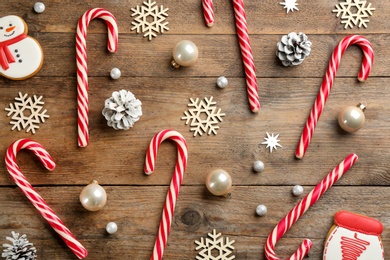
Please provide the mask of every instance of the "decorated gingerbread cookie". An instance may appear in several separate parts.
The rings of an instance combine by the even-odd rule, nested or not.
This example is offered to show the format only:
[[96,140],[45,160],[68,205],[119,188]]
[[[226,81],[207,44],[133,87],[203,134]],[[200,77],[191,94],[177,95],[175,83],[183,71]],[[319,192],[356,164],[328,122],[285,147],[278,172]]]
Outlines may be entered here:
[[378,221],[368,217],[345,211],[339,211],[334,218],[334,224],[329,232],[325,243],[325,247],[323,256],[323,260],[341,260],[345,259],[354,260],[384,260],[384,252],[380,236],[383,230],[383,225]]
[[17,80],[22,80],[34,76],[41,68],[43,61],[43,52],[41,46],[34,38],[27,36],[28,27],[22,18],[14,15],[10,15],[0,18],[0,74],[10,79]]

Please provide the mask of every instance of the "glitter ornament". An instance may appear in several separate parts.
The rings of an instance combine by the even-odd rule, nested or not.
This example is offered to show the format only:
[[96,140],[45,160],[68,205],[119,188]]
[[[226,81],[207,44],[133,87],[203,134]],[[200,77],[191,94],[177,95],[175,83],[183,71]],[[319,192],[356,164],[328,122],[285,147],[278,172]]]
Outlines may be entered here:
[[228,79],[226,77],[222,76],[218,78],[217,81],[217,86],[220,88],[224,88],[228,86]]
[[265,205],[261,204],[257,206],[256,209],[256,214],[259,216],[264,216],[267,212],[267,207]]
[[303,194],[304,190],[304,188],[300,185],[296,185],[292,188],[292,192],[294,196],[299,196]]
[[110,77],[113,79],[119,79],[121,76],[121,71],[117,68],[113,68],[110,72]]
[[263,162],[259,160],[258,160],[254,162],[253,169],[254,171],[259,173],[263,171],[264,171],[264,169],[265,167]]
[[45,10],[45,5],[41,2],[36,2],[34,5],[34,11],[37,13],[43,13]]
[[109,222],[106,226],[106,232],[109,234],[113,234],[117,232],[118,228],[116,223],[114,222]]

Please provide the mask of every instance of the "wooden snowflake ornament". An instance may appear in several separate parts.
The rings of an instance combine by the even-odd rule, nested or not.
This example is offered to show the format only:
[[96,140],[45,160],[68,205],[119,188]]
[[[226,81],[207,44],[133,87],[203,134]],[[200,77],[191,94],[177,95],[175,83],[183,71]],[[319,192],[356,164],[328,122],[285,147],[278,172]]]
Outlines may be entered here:
[[193,107],[183,113],[186,115],[180,119],[186,120],[185,124],[190,123],[190,131],[194,132],[194,137],[197,135],[202,136],[203,133],[207,133],[209,136],[212,132],[215,136],[219,128],[218,123],[223,121],[222,118],[225,114],[221,112],[220,107],[217,111],[216,103],[211,95],[209,99],[206,97],[199,102],[199,98],[194,99],[190,97],[190,102],[187,107]]
[[148,37],[149,41],[151,41],[153,37],[157,37],[157,33],[161,33],[170,29],[167,27],[168,23],[164,21],[168,17],[168,13],[169,8],[165,8],[161,5],[159,8],[156,3],[151,0],[148,0],[142,3],[145,5],[135,7],[130,10],[134,13],[130,16],[135,17],[132,23],[133,27],[132,26],[131,30],[136,30],[137,33],[144,32],[144,37]]
[[32,132],[32,134],[35,134],[36,129],[39,129],[39,123],[44,123],[46,118],[50,116],[46,114],[47,110],[46,109],[42,110],[44,103],[42,100],[42,96],[37,97],[35,94],[33,97],[34,98],[28,97],[28,94],[23,95],[19,91],[19,97],[15,97],[15,102],[10,104],[8,108],[4,109],[9,112],[7,115],[8,117],[12,115],[10,123],[12,126],[11,131],[16,129],[19,131],[22,129],[26,129],[26,132]]
[[235,255],[232,255],[234,249],[233,244],[235,240],[230,241],[229,237],[226,237],[226,241],[222,236],[221,238],[221,233],[217,234],[215,229],[213,229],[213,233],[208,233],[209,238],[201,238],[200,241],[195,241],[196,245],[196,251],[201,250],[196,257],[197,260],[230,260],[235,259]]
[[336,17],[341,17],[341,24],[345,24],[344,29],[346,29],[350,26],[351,30],[354,26],[358,26],[360,29],[363,25],[366,29],[368,21],[369,23],[368,17],[372,15],[372,11],[376,9],[371,7],[371,3],[366,4],[367,0],[345,0],[345,2],[337,4],[332,12],[336,13]]

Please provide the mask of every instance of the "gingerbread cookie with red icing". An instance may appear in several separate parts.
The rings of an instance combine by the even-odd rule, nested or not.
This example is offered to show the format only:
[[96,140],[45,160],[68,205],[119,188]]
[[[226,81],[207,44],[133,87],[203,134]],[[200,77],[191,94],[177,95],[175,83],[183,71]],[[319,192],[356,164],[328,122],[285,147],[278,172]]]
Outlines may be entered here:
[[0,18],[0,75],[13,80],[22,80],[34,76],[41,68],[43,61],[43,52],[41,46],[34,38],[27,36],[28,28],[24,20],[16,15],[11,15]]
[[340,211],[335,214],[334,220],[334,224],[329,232],[325,243],[325,247],[323,255],[323,260],[384,260],[384,252],[382,242],[380,236],[383,230],[383,225],[377,220],[361,215],[345,211]]

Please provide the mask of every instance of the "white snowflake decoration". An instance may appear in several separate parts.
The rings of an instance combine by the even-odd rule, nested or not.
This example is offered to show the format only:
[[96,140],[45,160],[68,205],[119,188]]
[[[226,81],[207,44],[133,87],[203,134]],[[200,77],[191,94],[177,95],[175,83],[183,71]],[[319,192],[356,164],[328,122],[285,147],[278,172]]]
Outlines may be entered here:
[[296,0],[284,0],[286,1],[279,3],[282,5],[284,5],[284,9],[287,9],[287,13],[289,13],[289,11],[293,11],[292,12],[295,10],[299,11],[299,9],[297,7],[298,3],[297,5]]
[[[221,233],[217,234],[215,229],[213,229],[213,233],[208,233],[209,238],[201,238],[200,241],[194,241],[198,245],[195,249],[196,251],[201,250],[196,257],[197,260],[230,260],[235,259],[235,255],[232,255],[234,248],[233,246],[234,240],[229,241],[229,237],[226,237],[226,243],[223,237],[221,237]],[[217,253],[217,255],[214,254]]]
[[206,131],[209,136],[212,132],[215,136],[217,133],[217,129],[219,129],[218,123],[223,121],[222,118],[225,114],[221,112],[220,107],[217,111],[216,102],[212,102],[213,98],[212,95],[209,99],[205,97],[204,99],[199,102],[199,98],[194,99],[190,97],[190,102],[187,107],[194,107],[184,112],[185,116],[180,119],[187,121],[185,123],[187,126],[190,121],[190,131],[194,131],[194,138],[198,133],[200,137]]
[[371,8],[371,3],[367,4],[365,0],[344,0],[346,1],[335,6],[336,9],[332,10],[333,13],[337,13],[336,16],[337,17],[341,16],[341,24],[345,24],[344,29],[347,29],[348,27],[352,28],[357,25],[360,29],[362,25],[367,29],[367,23],[369,22],[368,18],[376,8]]
[[265,137],[265,141],[260,144],[265,144],[268,146],[265,148],[269,148],[270,149],[270,153],[272,153],[273,149],[277,150],[277,147],[283,147],[279,144],[280,140],[278,140],[279,135],[278,133],[275,137],[273,133],[270,136],[268,132],[266,132],[267,137]]
[[34,98],[28,97],[28,94],[23,95],[19,91],[19,97],[16,97],[14,103],[10,103],[9,107],[4,109],[9,112],[7,115],[8,117],[12,115],[10,123],[12,126],[11,130],[17,129],[19,131],[22,129],[26,129],[26,133],[30,131],[35,135],[35,130],[39,128],[39,122],[45,122],[45,118],[49,118],[49,115],[46,114],[47,110],[41,111],[43,107],[44,102],[40,100],[42,100],[42,96],[37,97],[35,94],[33,97]]
[[166,17],[168,17],[168,13],[169,8],[164,8],[161,4],[160,9],[156,4],[156,2],[152,2],[152,0],[148,0],[142,3],[146,6],[138,6],[135,8],[131,8],[132,13],[133,11],[132,17],[136,16],[131,24],[134,25],[130,30],[136,30],[137,33],[144,32],[144,37],[148,37],[149,41],[152,40],[152,37],[157,37],[157,33],[162,33],[166,30],[170,30],[167,26],[169,22],[165,22]]

